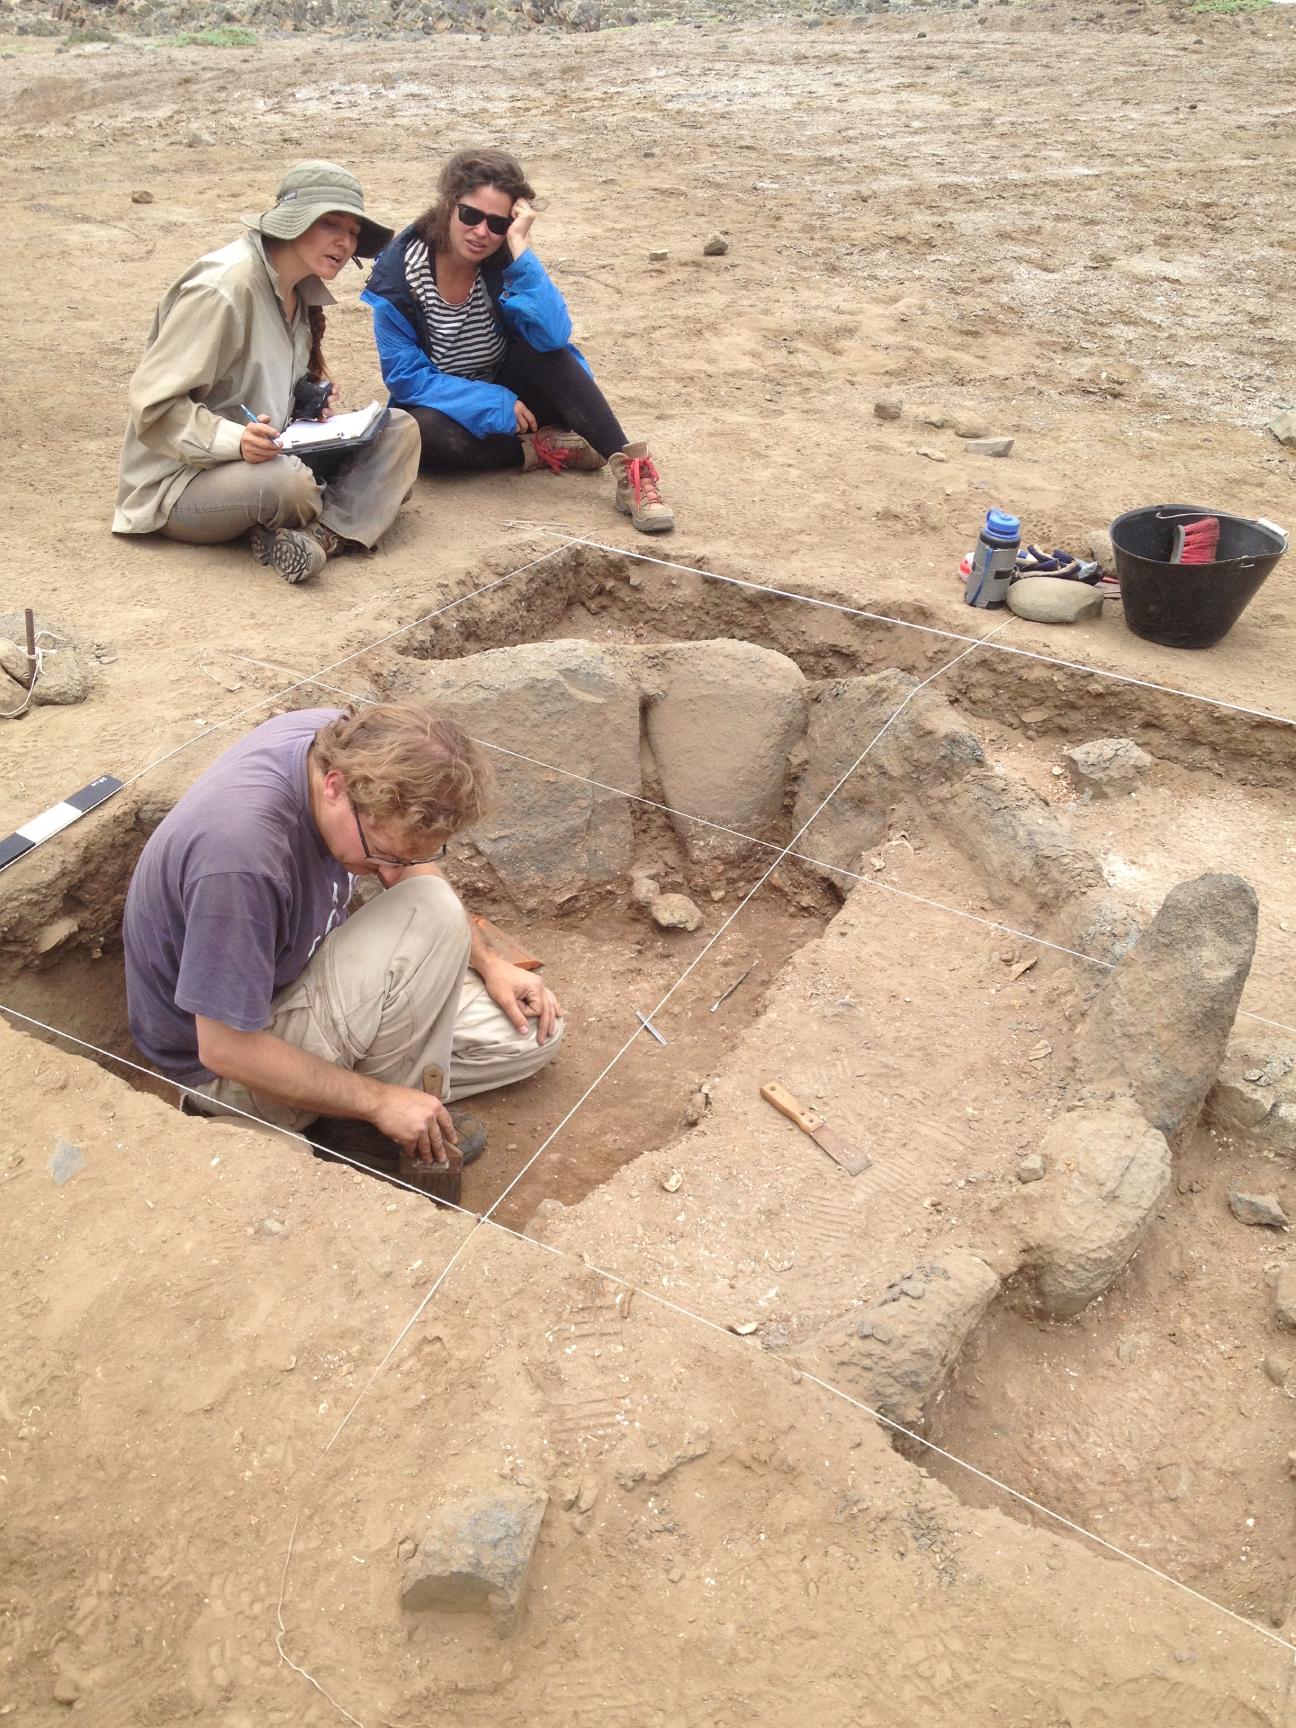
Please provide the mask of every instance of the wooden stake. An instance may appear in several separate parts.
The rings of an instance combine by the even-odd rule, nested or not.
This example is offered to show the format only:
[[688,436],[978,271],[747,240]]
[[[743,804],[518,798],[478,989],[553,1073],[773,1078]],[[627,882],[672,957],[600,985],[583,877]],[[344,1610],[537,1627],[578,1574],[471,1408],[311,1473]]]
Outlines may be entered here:
[[28,664],[26,688],[29,692],[34,687],[37,671],[37,658],[36,654],[34,616],[32,609],[26,607],[24,614],[26,637],[26,651]]

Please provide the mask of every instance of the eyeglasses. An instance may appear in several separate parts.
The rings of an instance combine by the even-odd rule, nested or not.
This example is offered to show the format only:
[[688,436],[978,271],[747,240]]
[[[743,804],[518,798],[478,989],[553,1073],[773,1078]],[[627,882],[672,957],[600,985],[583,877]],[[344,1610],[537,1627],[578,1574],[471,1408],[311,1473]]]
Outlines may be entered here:
[[468,204],[458,203],[456,207],[459,220],[466,228],[476,228],[484,222],[492,235],[504,237],[512,223],[512,217],[488,214]]
[[353,817],[364,857],[369,862],[382,866],[401,868],[436,862],[446,856],[448,851],[448,843],[444,844],[430,857],[418,859],[406,859],[393,857],[371,851],[358,813],[353,806]]

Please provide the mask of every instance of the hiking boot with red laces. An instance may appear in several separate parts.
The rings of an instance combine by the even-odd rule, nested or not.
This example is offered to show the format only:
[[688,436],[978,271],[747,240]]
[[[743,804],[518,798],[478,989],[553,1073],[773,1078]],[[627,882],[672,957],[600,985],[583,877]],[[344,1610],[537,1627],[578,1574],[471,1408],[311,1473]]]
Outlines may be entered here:
[[604,459],[586,440],[577,433],[544,426],[534,433],[521,435],[524,456],[523,473],[544,467],[556,474],[568,469],[595,471],[604,466]]
[[654,533],[669,531],[675,527],[674,513],[661,497],[658,475],[645,443],[629,444],[623,451],[612,454],[609,460],[616,482],[615,506],[618,510],[630,516],[634,527],[641,532]]

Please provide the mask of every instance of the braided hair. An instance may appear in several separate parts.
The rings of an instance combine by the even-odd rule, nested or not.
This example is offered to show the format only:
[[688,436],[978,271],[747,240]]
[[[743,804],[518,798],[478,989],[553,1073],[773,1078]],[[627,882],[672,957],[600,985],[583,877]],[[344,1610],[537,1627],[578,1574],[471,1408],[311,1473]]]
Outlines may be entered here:
[[326,325],[326,320],[323,308],[317,305],[311,305],[307,308],[311,341],[311,346],[307,364],[307,377],[315,383],[332,377],[323,358],[322,346]]

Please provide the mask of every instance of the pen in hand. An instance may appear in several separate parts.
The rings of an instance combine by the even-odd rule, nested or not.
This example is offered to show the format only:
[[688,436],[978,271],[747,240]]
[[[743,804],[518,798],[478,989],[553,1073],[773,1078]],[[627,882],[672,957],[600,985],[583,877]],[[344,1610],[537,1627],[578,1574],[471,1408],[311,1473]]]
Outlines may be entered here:
[[269,438],[269,442],[277,449],[281,448],[279,437],[270,425],[268,416],[260,416],[255,413],[243,402],[239,406],[249,425],[265,431]]

